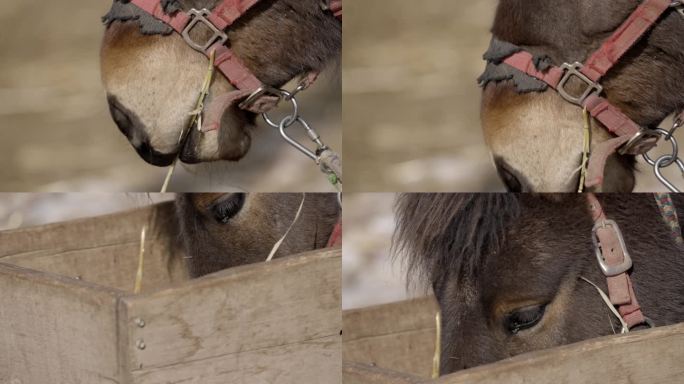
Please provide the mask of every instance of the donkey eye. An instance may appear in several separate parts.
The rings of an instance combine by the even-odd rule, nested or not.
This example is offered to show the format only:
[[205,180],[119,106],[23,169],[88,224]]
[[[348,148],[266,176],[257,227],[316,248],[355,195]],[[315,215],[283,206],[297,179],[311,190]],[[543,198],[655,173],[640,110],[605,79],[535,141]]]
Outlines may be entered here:
[[225,196],[219,199],[213,204],[211,209],[215,219],[220,223],[225,224],[229,222],[243,207],[245,199],[245,193],[234,193]]
[[540,306],[527,307],[507,314],[504,320],[504,325],[507,331],[512,334],[517,334],[519,331],[531,328],[538,324],[545,314],[546,305],[542,305]]

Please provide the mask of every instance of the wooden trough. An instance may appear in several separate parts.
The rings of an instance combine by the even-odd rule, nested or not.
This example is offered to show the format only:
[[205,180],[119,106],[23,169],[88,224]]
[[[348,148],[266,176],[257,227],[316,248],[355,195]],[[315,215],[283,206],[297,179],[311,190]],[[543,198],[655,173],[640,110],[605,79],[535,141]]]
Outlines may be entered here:
[[[175,229],[172,203],[165,203],[140,210],[95,218],[0,233],[0,384],[197,383],[341,383],[341,313],[340,308],[341,250],[328,250],[279,259],[270,263],[240,267],[193,280],[188,279]],[[150,225],[146,242],[143,289],[141,294],[133,294],[140,242],[140,231],[144,224]]]
[[471,383],[486,384],[530,384],[534,383],[573,384],[579,383],[614,384],[672,384],[684,382],[684,324],[631,333],[627,335],[605,337],[543,351],[539,351],[522,355],[490,365],[480,367],[434,380],[430,380],[435,338],[435,322],[434,315],[437,307],[432,298],[411,301],[345,312],[343,316],[344,331],[343,346],[343,379],[345,384],[467,384]]

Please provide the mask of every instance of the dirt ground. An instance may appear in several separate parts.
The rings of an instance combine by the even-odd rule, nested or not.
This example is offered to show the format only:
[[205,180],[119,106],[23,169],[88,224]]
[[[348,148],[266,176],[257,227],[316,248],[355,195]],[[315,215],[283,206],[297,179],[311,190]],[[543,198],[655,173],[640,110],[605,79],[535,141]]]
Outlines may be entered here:
[[[415,192],[498,192],[503,188],[495,172],[481,134],[479,115],[480,92],[475,80],[485,67],[481,57],[490,42],[489,29],[492,23],[497,0],[432,0],[428,1],[392,0],[390,7],[387,0],[351,0],[346,2],[343,56],[344,150],[347,191],[362,192],[410,191]],[[666,191],[655,179],[652,171],[641,165],[636,191]],[[677,185],[684,186],[676,169],[667,169],[666,173]],[[681,131],[677,136],[684,141],[684,135]]]
[[[140,159],[111,120],[100,81],[98,52],[103,29],[100,19],[111,5],[111,0],[64,0],[56,1],[25,0],[14,2],[4,2],[0,10],[0,161],[0,191],[159,191],[167,170],[148,165]],[[274,131],[261,124],[256,133],[252,152],[240,163],[221,163],[183,168],[175,176],[169,190],[177,191],[246,190],[270,192],[285,191],[332,191],[331,187],[312,162],[284,143]],[[301,98],[302,114],[332,147],[341,152],[341,79],[338,68],[331,68],[330,72]]]

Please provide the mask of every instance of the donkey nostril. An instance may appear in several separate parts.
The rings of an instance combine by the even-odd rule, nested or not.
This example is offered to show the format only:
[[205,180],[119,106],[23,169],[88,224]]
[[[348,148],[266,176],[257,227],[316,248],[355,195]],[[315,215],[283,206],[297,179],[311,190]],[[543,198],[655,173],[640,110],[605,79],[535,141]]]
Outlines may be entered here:
[[111,96],[108,96],[107,99],[109,106],[110,113],[114,121],[119,129],[126,137],[130,139],[132,135],[133,121],[129,115],[117,101],[115,97]]

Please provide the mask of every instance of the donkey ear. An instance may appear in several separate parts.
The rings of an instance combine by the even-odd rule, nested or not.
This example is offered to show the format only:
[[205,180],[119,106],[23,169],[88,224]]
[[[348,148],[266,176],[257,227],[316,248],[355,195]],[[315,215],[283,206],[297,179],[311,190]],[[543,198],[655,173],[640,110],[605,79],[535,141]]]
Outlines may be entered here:
[[613,31],[618,28],[621,24],[639,4],[641,0],[614,0],[607,6],[605,1],[597,0],[579,0],[581,32],[588,37],[593,37],[597,35]]

